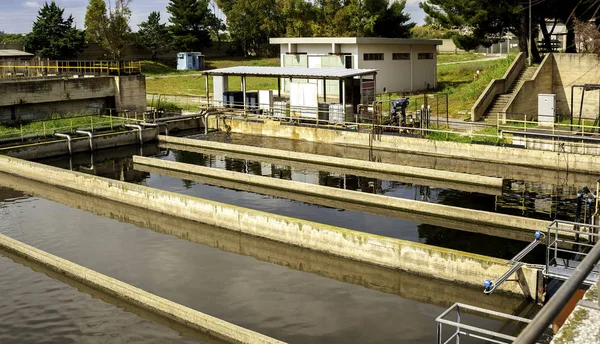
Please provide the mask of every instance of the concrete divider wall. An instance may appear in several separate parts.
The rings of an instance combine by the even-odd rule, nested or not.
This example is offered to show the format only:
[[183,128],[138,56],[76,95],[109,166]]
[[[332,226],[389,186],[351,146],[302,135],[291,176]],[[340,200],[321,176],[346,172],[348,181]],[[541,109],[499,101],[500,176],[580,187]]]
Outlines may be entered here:
[[[21,190],[27,194],[63,204],[86,211],[157,232],[240,255],[250,256],[258,260],[313,274],[343,282],[358,285],[385,293],[398,295],[404,298],[447,308],[456,302],[476,304],[482,307],[511,314],[524,302],[522,298],[507,294],[484,295],[479,289],[470,288],[438,280],[433,284],[426,278],[393,270],[300,248],[277,242],[191,221],[104,199],[93,197],[54,186],[6,174],[0,174],[0,186]],[[19,197],[23,195],[18,193],[11,197]]]
[[424,214],[466,222],[489,225],[496,227],[506,227],[520,230],[545,231],[548,222],[522,217],[488,212],[419,201],[366,193],[286,180],[276,180],[272,178],[182,163],[138,156],[134,156],[133,160],[135,164],[157,167],[189,174],[205,176],[237,182],[250,185],[257,185],[274,189],[314,196],[392,210],[396,210],[420,214]]
[[[0,172],[22,176],[34,180],[85,193],[91,196],[104,198],[140,207],[165,214],[211,225],[304,248],[385,267],[407,271],[421,275],[467,285],[480,286],[483,280],[500,276],[507,270],[507,261],[499,259],[369,234],[337,227],[267,213],[146,187],[60,169],[10,157],[0,156]],[[538,277],[537,270],[526,267],[520,271],[518,281],[510,281],[502,285],[500,290],[530,297],[536,299]]]
[[[44,158],[69,154],[68,143],[66,139],[60,139],[60,140],[38,143],[27,144],[15,147],[0,148],[0,154],[2,154],[23,159],[30,160]],[[95,150],[111,148],[130,145],[140,144],[139,133],[136,129],[128,131],[117,132],[95,135],[93,139],[93,146]],[[71,144],[72,153],[90,151],[89,137],[85,136],[73,136]],[[143,142],[148,142],[155,141],[158,135],[158,128],[147,128],[142,130],[142,138]]]
[[172,143],[232,152],[239,152],[261,156],[277,158],[293,161],[297,161],[337,167],[342,168],[349,167],[354,169],[425,178],[437,180],[449,180],[454,182],[484,186],[486,187],[490,186],[498,188],[502,187],[503,180],[499,178],[430,169],[374,162],[303,153],[291,151],[279,150],[248,146],[230,144],[208,141],[166,136],[159,136],[159,142]]
[[[484,145],[429,140],[418,138],[387,135],[382,135],[380,140],[373,141],[373,149],[462,159],[483,162],[498,163],[547,169],[580,172],[597,172],[600,161],[600,156],[573,154]],[[221,118],[220,128],[233,132],[251,135],[260,135],[287,139],[302,140],[319,143],[361,147],[369,148],[369,134],[357,132],[302,126],[287,125],[276,121],[248,121],[236,118],[228,119]]]
[[35,248],[0,234],[0,247],[7,251],[44,266],[60,274],[128,302],[136,306],[154,313],[218,339],[231,343],[284,343],[274,339],[213,317],[157,296],[125,283]]

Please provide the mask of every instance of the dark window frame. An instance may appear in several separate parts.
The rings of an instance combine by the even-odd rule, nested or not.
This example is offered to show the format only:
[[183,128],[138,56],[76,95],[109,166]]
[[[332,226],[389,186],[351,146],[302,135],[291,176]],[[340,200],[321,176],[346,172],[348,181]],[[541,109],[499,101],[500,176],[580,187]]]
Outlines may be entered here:
[[411,60],[411,54],[409,53],[393,53],[392,56],[392,60]]
[[364,53],[363,56],[363,61],[383,61],[384,59],[384,53]]
[[418,53],[418,59],[421,60],[430,60],[434,59],[434,53]]

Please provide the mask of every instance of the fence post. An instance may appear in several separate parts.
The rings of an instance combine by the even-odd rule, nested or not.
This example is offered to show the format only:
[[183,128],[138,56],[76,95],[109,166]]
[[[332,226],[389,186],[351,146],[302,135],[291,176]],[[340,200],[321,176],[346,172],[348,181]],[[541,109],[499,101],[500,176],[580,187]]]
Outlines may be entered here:
[[45,138],[46,134],[46,124],[44,120],[43,125],[43,135]]
[[20,130],[21,138],[22,142],[24,142],[23,131],[22,123],[20,123]]

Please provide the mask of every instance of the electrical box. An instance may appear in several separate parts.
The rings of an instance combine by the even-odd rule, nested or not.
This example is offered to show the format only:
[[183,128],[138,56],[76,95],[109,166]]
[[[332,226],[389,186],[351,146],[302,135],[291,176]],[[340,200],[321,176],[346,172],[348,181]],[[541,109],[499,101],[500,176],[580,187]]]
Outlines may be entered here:
[[204,70],[204,56],[199,52],[179,52],[177,55],[177,70]]
[[541,126],[545,125],[550,126],[555,122],[556,114],[556,94],[538,94],[538,124]]
[[259,106],[262,111],[264,112],[272,111],[271,110],[273,106],[273,91],[271,90],[259,90],[258,98],[259,102]]

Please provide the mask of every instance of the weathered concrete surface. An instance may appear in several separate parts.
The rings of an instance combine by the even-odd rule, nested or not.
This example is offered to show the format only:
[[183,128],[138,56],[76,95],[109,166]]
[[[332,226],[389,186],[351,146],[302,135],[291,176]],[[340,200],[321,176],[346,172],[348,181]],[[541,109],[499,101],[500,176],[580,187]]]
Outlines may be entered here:
[[[353,261],[252,236],[162,214],[137,207],[66,190],[58,187],[6,174],[0,174],[0,186],[22,191],[30,195],[43,198],[120,221],[129,223],[161,233],[175,236],[181,239],[220,249],[224,251],[252,257],[258,260],[287,267],[296,270],[307,272],[346,283],[350,283],[405,298],[446,308],[457,302],[469,303],[506,313],[526,316],[520,311],[526,311],[528,302],[521,298],[501,293],[486,295],[481,292],[481,288],[470,288],[438,280],[432,281],[426,278],[364,263]],[[17,197],[23,194],[15,194],[7,197]]]
[[598,292],[598,284],[590,288],[568,318],[566,322],[556,334],[551,343],[554,344],[569,344],[573,343],[582,344],[595,344],[600,343],[600,306]]
[[[585,84],[600,84],[600,56],[595,54],[553,54],[554,58],[553,77],[553,91],[556,95],[556,110],[558,115],[569,115],[571,104],[571,86]],[[584,99],[583,118],[595,119],[599,113],[599,91],[587,91],[585,101]],[[573,94],[574,98],[574,111],[577,116],[579,115],[579,107],[581,103],[581,89],[575,89]]]
[[160,147],[180,151],[186,151],[208,155],[223,156],[235,159],[246,160],[254,160],[284,166],[289,166],[300,169],[309,169],[319,171],[324,171],[341,175],[352,175],[382,180],[397,181],[402,183],[428,186],[433,188],[452,189],[467,192],[475,192],[484,194],[500,196],[502,192],[501,188],[494,186],[473,185],[457,182],[450,180],[435,180],[424,178],[408,176],[400,176],[392,173],[361,170],[350,165],[346,167],[338,167],[316,162],[304,162],[256,155],[245,151],[241,152],[227,151],[179,144],[167,143],[161,143]]
[[216,142],[167,136],[159,136],[159,142],[172,143],[204,148],[214,149],[227,152],[241,152],[258,156],[282,159],[286,160],[344,168],[348,167],[358,170],[424,178],[436,180],[446,180],[468,184],[481,186],[501,188],[503,181],[499,178],[490,177],[443,171],[407,166],[396,165],[333,157],[287,151],[239,145],[227,144]]
[[[372,141],[372,149],[396,152],[407,152],[425,155],[448,157],[483,162],[500,163],[510,165],[533,167],[541,169],[559,170],[582,172],[596,172],[600,162],[600,156],[585,155],[521,149],[517,148],[429,140],[418,138],[389,135],[382,135],[380,140]],[[369,148],[369,134],[357,132],[303,126],[287,125],[277,121],[264,120],[258,121],[248,121],[243,119],[219,117],[220,123],[219,128],[232,132],[253,135],[259,135],[329,144],[342,145]],[[211,126],[215,125],[214,121]]]
[[[99,197],[137,206],[168,215],[199,222],[324,253],[385,267],[402,270],[455,283],[476,286],[480,286],[483,280],[503,274],[507,267],[507,261],[478,255],[354,231],[346,229],[229,205],[221,203],[108,179],[60,169],[10,157],[0,156],[0,172],[16,175]],[[538,286],[538,270],[526,267],[521,270],[517,281],[509,281],[501,286],[500,290],[536,299]]]
[[[498,228],[509,228],[519,230],[546,231],[547,221],[538,220],[522,217],[482,211],[412,200],[341,189],[293,181],[277,179],[249,174],[182,163],[139,156],[134,156],[133,160],[136,167],[142,165],[161,168],[182,173],[191,176],[195,175],[225,180],[243,184],[252,185],[295,194],[300,194],[365,206],[369,209],[377,209],[430,215],[453,220],[492,226]],[[381,212],[373,210],[371,212]]]
[[[15,147],[0,148],[0,154],[6,155],[23,159],[29,160],[69,154],[67,139],[61,139],[59,140],[51,141],[40,143],[35,143],[27,144]],[[94,150],[104,149],[130,145],[140,144],[139,133],[137,130],[130,130],[96,135],[93,139],[93,144]],[[73,153],[90,151],[89,137],[80,135],[78,136],[73,135],[71,144],[71,148]],[[156,141],[158,134],[158,128],[145,128],[142,133],[143,142],[147,142]]]
[[183,324],[206,334],[231,343],[282,343],[282,342],[202,313],[160,297],[120,281],[35,248],[0,234],[0,248],[42,265],[56,272],[133,304],[176,322]]
[[[521,180],[534,183],[555,184],[573,187],[579,190],[582,185],[594,185],[598,178],[596,171],[584,173],[563,170],[535,169],[528,167],[487,162],[485,163],[449,157],[444,157],[387,151],[383,150],[370,150],[366,147],[352,147],[340,145],[314,143],[306,141],[275,138],[275,137],[244,135],[242,139],[237,135],[229,143],[235,143],[252,146],[263,147],[276,147],[277,149],[345,158],[380,162],[392,164],[404,165],[463,173],[497,177],[507,179]],[[553,194],[560,192],[556,190]]]
[[538,94],[548,94],[553,93],[553,71],[554,63],[553,54],[548,54],[544,59],[538,68],[532,79],[524,82],[517,91],[504,110],[507,118],[519,120],[524,120],[523,114],[527,115],[527,119],[537,121],[538,113]]
[[90,78],[68,78],[6,82],[0,83],[0,123],[23,121],[39,120],[56,113],[84,113],[93,108],[116,108],[121,111],[126,110],[142,112],[146,109],[145,90],[146,92],[145,75],[129,75],[127,76],[102,76]]

